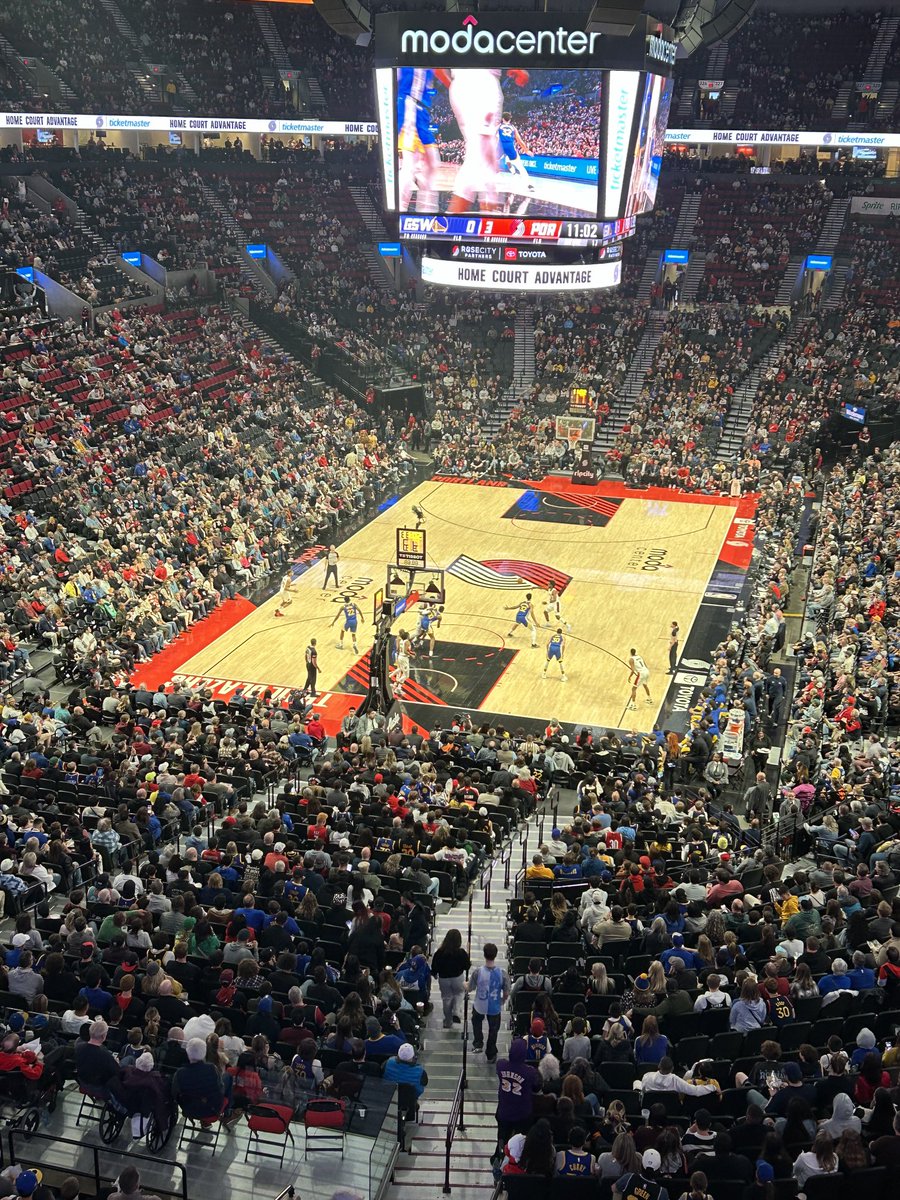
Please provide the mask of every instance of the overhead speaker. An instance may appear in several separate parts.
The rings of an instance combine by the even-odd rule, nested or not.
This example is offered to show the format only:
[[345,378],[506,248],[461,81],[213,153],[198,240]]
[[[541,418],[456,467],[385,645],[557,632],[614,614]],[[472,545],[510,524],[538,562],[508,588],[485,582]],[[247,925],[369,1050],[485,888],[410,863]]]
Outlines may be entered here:
[[717,13],[715,0],[682,0],[672,23],[681,47],[689,56],[701,47],[710,47],[738,30],[749,18],[755,6],[756,0],[726,0]]
[[357,0],[314,0],[315,9],[330,27],[338,34],[362,45],[367,44],[372,32],[371,18],[369,10]]
[[677,40],[687,55],[693,54],[702,44],[702,26],[715,17],[716,0],[681,0],[672,24]]
[[727,0],[721,11],[701,26],[702,43],[707,46],[711,46],[740,29],[750,17],[756,5],[756,0]]
[[643,0],[597,0],[588,17],[585,31],[601,33],[617,37],[627,37],[632,34],[641,15],[643,7]]

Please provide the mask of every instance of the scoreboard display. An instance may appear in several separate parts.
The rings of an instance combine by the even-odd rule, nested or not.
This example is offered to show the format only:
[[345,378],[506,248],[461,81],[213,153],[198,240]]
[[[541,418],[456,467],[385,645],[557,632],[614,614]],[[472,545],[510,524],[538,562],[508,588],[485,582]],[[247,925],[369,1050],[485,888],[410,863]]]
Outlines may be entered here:
[[594,406],[587,388],[581,387],[573,387],[570,395],[569,406],[569,414],[573,416],[585,416],[591,414],[594,410]]
[[642,16],[631,36],[618,37],[571,28],[546,14],[439,15],[407,12],[378,14],[375,25],[375,75],[386,208],[398,213],[399,235],[404,239],[458,238],[593,244],[628,235],[628,228],[617,225],[653,208],[671,100],[675,43],[656,19]]
[[399,218],[400,237],[408,241],[457,240],[567,246],[599,246],[618,241],[633,234],[636,222],[634,216],[608,222],[524,216],[485,215],[481,216],[462,215],[458,216],[401,214]]

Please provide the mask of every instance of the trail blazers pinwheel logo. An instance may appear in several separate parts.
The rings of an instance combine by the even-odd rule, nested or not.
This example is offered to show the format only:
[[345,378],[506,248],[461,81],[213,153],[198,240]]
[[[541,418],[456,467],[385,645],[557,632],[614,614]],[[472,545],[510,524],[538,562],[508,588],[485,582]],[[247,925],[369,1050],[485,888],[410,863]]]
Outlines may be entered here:
[[505,559],[480,561],[461,554],[447,568],[448,573],[475,586],[500,590],[519,591],[530,585],[540,588],[546,588],[553,584],[561,595],[572,580],[571,576],[547,565],[524,560]]

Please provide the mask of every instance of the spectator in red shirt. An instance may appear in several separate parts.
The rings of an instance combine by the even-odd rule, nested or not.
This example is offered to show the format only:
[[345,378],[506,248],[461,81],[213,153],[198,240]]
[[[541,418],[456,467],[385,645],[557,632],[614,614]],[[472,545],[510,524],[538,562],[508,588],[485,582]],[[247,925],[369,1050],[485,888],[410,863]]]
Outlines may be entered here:
[[192,764],[190,772],[185,775],[184,780],[184,787],[190,789],[198,785],[202,788],[205,784],[205,780],[203,776],[199,774],[199,768],[197,764]]

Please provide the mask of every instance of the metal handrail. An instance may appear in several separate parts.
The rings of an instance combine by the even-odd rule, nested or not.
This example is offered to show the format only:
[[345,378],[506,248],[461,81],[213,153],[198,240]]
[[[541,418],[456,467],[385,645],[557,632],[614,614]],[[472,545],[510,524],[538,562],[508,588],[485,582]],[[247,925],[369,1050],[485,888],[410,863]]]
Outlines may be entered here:
[[[470,993],[468,985],[469,975],[469,971],[466,974],[466,988],[464,994],[464,1007],[461,1030],[462,1052],[462,1061],[461,1072],[463,1083],[463,1089],[467,1088],[468,1031],[470,1004]],[[464,1124],[459,1127],[464,1128]]]
[[491,885],[494,865],[497,860],[492,858],[483,870],[479,880],[479,885],[484,893],[484,909],[490,909],[491,905]]
[[443,1195],[451,1194],[450,1168],[452,1149],[457,1129],[465,1132],[465,1122],[464,1107],[466,1086],[465,1069],[460,1072],[450,1111],[445,1139],[445,1170],[444,1174]]
[[[180,1196],[182,1200],[188,1200],[186,1169],[184,1165],[176,1160],[162,1159],[157,1156],[106,1146],[96,1146],[79,1139],[71,1139],[41,1131],[30,1133],[18,1128],[10,1128],[8,1134],[9,1163],[25,1160],[32,1161],[26,1154],[21,1158],[17,1157],[14,1147],[16,1136],[21,1137],[24,1143],[33,1143],[36,1138],[52,1144],[72,1146],[91,1153],[93,1161],[93,1178],[96,1194],[100,1194],[104,1181],[100,1166],[100,1154],[115,1155],[128,1162],[146,1162],[176,1168],[180,1172],[181,1182],[180,1190],[176,1191],[153,1184],[152,1190],[168,1196]],[[71,1159],[57,1164],[45,1164],[70,1174],[86,1176],[88,1172],[71,1167]]]

